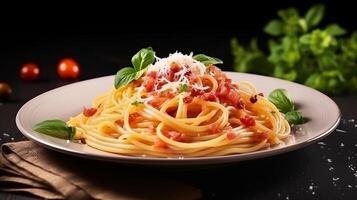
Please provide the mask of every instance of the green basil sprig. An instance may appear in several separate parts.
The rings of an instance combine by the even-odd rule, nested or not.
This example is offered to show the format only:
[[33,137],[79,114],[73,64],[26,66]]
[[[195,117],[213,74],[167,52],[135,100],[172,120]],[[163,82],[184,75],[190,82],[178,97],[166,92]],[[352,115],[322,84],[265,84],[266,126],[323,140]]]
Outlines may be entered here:
[[114,82],[115,88],[119,88],[131,82],[131,81],[139,79],[145,72],[147,69],[147,67],[155,61],[155,53],[151,47],[147,48],[143,48],[133,56],[131,60],[133,67],[127,67],[120,69],[117,73],[115,77],[115,81]]
[[284,89],[276,89],[270,93],[268,97],[269,101],[270,101],[278,108],[280,112],[285,113],[290,112],[288,111],[294,110],[294,105],[288,96],[287,91]]
[[76,131],[75,127],[68,126],[64,121],[58,120],[47,120],[36,124],[32,129],[40,133],[55,137],[59,138],[72,140],[76,132]]
[[295,108],[294,104],[288,96],[287,90],[283,89],[276,89],[270,93],[268,97],[269,101],[273,103],[279,110],[281,112],[285,114],[285,119],[291,124],[296,124],[294,125],[302,124],[307,122],[307,119],[302,116],[301,112],[296,111]]
[[223,64],[223,61],[220,59],[213,57],[208,56],[204,54],[198,54],[193,56],[193,59],[202,63],[206,66],[210,65],[211,64]]

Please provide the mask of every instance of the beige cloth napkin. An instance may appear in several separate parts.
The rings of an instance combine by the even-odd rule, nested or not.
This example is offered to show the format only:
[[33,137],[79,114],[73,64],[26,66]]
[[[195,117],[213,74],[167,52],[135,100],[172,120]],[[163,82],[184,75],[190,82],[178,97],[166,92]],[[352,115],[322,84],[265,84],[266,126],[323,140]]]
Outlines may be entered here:
[[14,192],[27,192],[46,199],[103,199],[107,200],[114,199],[198,199],[202,196],[199,190],[191,186],[164,178],[160,178],[158,170],[151,171],[143,168],[131,167],[104,162],[88,160],[63,154],[43,148],[30,141],[21,141],[23,142],[7,143],[2,145],[0,157],[0,190]]

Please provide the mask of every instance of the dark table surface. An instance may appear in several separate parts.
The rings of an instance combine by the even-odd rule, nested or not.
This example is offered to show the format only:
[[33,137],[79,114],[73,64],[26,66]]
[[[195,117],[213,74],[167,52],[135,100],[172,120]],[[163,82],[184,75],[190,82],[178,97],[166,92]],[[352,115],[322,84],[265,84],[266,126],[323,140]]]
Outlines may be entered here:
[[[357,195],[357,114],[356,109],[357,95],[332,97],[340,107],[342,114],[342,119],[338,129],[325,139],[308,147],[284,154],[266,158],[223,165],[210,166],[180,169],[168,169],[164,170],[159,168],[141,169],[151,173],[157,173],[161,176],[182,181],[201,189],[205,198],[213,198],[228,197],[244,199],[356,199]],[[21,105],[34,96],[50,89],[70,82],[57,80],[53,81],[23,82],[13,85],[15,91],[11,100],[0,104],[0,143],[21,140],[25,139],[15,126],[15,116]],[[37,199],[25,194],[20,194],[0,193],[0,199]],[[130,167],[117,166],[126,170],[135,170]]]

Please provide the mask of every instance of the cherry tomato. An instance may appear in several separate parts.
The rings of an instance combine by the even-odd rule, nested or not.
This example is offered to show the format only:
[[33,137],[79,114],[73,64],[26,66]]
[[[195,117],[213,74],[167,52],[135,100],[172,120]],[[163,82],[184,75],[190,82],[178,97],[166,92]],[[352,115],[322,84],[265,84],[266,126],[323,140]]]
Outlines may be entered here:
[[80,72],[80,68],[78,64],[74,59],[70,58],[65,58],[60,61],[57,67],[57,72],[61,79],[74,79],[78,78]]
[[2,82],[0,82],[0,100],[5,100],[9,98],[12,92],[12,90],[9,84]]
[[32,80],[36,80],[38,79],[40,74],[40,70],[37,64],[33,63],[25,63],[22,67],[20,71],[20,76],[22,80],[27,80],[25,81]]

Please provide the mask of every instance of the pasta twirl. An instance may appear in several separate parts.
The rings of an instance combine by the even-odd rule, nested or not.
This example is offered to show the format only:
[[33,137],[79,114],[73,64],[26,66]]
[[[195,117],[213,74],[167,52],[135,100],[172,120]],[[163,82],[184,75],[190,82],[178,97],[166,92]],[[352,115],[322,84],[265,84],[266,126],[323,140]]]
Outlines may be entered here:
[[214,156],[252,152],[280,143],[286,138],[290,136],[290,126],[276,107],[258,92],[252,83],[232,81],[227,75],[214,65],[206,66],[189,55],[184,55],[180,53],[175,53],[166,58],[156,58],[156,62],[150,65],[144,75],[140,78],[116,89],[112,89],[106,93],[98,96],[93,100],[92,113],[84,112],[73,117],[66,123],[77,130],[75,137],[84,139],[88,145],[101,150],[114,153],[134,156],[177,157],[183,156],[187,157]]

